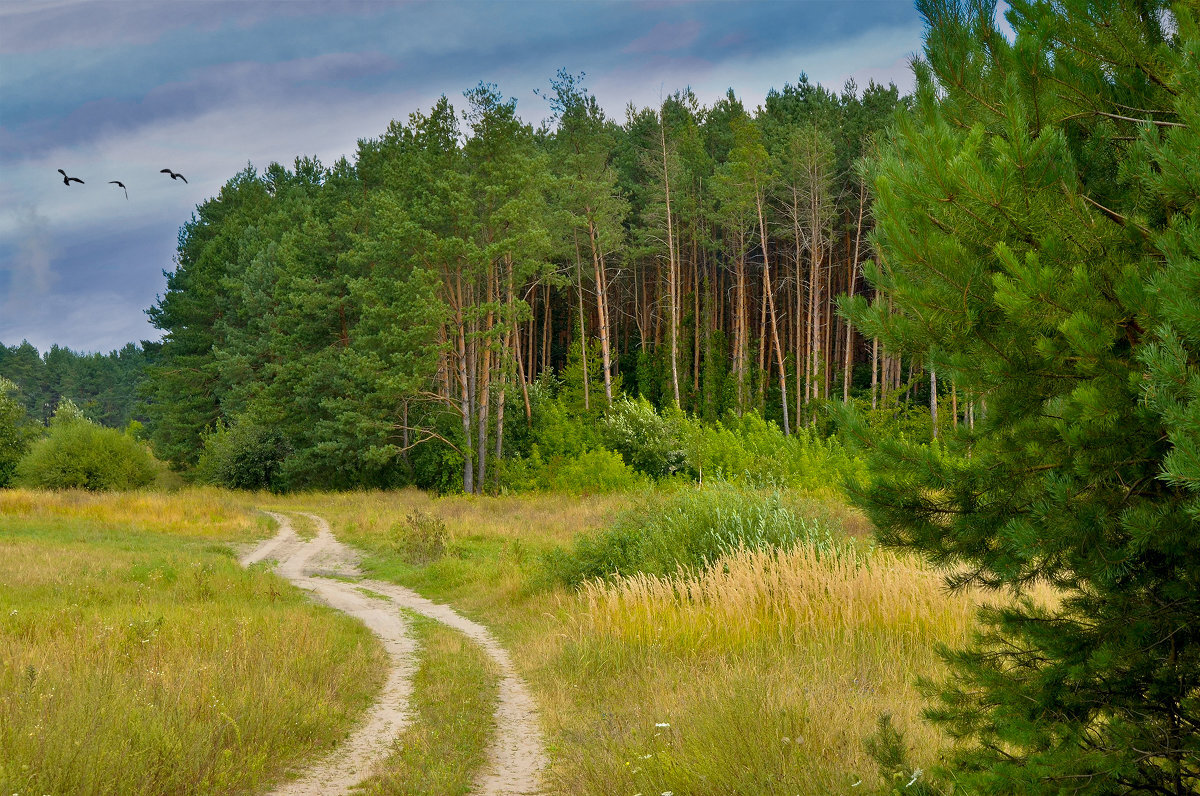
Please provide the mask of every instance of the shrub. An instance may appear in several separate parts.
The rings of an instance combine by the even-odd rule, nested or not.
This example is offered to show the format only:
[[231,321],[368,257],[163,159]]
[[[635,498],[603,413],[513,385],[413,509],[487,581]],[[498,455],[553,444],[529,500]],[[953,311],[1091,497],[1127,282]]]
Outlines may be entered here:
[[439,518],[414,509],[412,514],[407,515],[404,523],[395,523],[389,530],[388,539],[390,548],[409,564],[424,565],[440,559],[444,556],[449,538],[444,522]]
[[35,488],[63,489],[76,488],[98,491],[135,489],[150,484],[156,475],[153,459],[144,445],[117,430],[100,427],[85,419],[71,401],[64,401],[56,411],[47,437],[36,442],[16,467],[14,482],[18,485]]
[[847,452],[836,438],[823,438],[810,429],[800,428],[786,438],[778,426],[752,412],[740,417],[729,414],[723,423],[702,424],[692,419],[678,424],[681,444],[686,452],[688,473],[693,476],[733,482],[756,488],[790,488],[816,492],[838,491],[847,476],[863,474],[863,463]]
[[633,490],[648,485],[648,479],[628,466],[619,454],[603,449],[583,452],[575,457],[558,458],[542,465],[540,484],[545,489],[576,494],[594,494]]
[[600,426],[603,440],[607,447],[621,454],[626,464],[654,478],[659,478],[679,472],[687,463],[687,457],[682,445],[677,421],[687,422],[681,414],[676,418],[669,418],[659,414],[645,398],[634,400],[626,398],[616,402],[602,420]]
[[534,400],[533,427],[530,442],[538,447],[542,456],[549,459],[559,456],[577,456],[600,445],[594,418],[573,415],[566,406],[563,400],[548,398],[544,387],[535,391],[531,396]]
[[554,456],[544,460],[540,446],[534,445],[528,457],[501,460],[496,465],[498,480],[502,490],[516,492],[543,490],[579,494],[599,494],[640,489],[650,485],[650,479],[627,466],[619,454],[605,449],[588,450],[572,456]]
[[291,452],[291,447],[280,431],[259,424],[249,419],[242,419],[230,425],[219,423],[216,428],[203,436],[203,448],[196,470],[197,477],[203,481],[236,489],[280,489],[283,462]]
[[544,560],[552,578],[574,586],[586,580],[643,573],[665,575],[683,568],[706,569],[724,555],[739,549],[787,549],[803,541],[835,554],[845,542],[836,537],[828,524],[815,519],[802,517],[786,505],[778,492],[764,496],[725,485],[711,488],[681,491],[663,500],[653,500],[624,515],[607,531],[578,539],[573,550],[555,549]]
[[16,385],[0,376],[0,487],[6,487],[11,480],[18,463],[27,451],[29,442],[25,419],[25,410],[16,397]]

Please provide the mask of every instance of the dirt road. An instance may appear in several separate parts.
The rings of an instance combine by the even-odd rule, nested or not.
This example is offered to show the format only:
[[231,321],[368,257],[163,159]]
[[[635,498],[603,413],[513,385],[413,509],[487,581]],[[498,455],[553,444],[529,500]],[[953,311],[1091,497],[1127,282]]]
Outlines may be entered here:
[[[406,608],[438,621],[473,639],[497,663],[501,677],[493,738],[488,750],[488,759],[472,791],[487,796],[528,796],[539,793],[539,774],[545,763],[545,753],[534,701],[514,669],[507,654],[486,627],[465,618],[446,605],[437,604],[402,586],[358,577],[356,552],[336,540],[324,518],[307,514],[317,527],[317,537],[305,542],[295,532],[287,515],[268,512],[281,525],[278,533],[241,557],[244,566],[273,559],[276,572],[331,606],[361,620],[383,641],[391,666],[382,693],[347,741],[327,758],[302,771],[299,778],[276,790],[276,794],[291,796],[344,793],[371,774],[408,722],[407,704],[412,688],[416,649],[399,608]],[[337,581],[328,576],[356,578],[355,582]],[[366,596],[364,589],[385,598]]]

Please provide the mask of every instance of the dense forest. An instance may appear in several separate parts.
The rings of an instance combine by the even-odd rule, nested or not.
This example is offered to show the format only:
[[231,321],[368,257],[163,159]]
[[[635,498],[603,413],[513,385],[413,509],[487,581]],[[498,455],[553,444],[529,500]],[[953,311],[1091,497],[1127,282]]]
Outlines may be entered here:
[[[736,492],[757,512],[753,532],[787,530],[778,492],[834,486],[868,517],[879,546],[915,555],[980,605],[974,632],[940,651],[943,673],[925,684],[926,715],[952,742],[927,773],[907,763],[907,744],[883,715],[871,744],[888,788],[922,793],[1200,794],[1200,43],[1195,3],[1154,0],[1010,0],[1003,27],[991,0],[916,0],[927,26],[913,97],[876,85],[833,93],[802,78],[751,112],[732,94],[705,108],[687,91],[611,120],[579,76],[561,71],[544,93],[554,116],[536,128],[490,83],[467,92],[461,112],[446,99],[360,144],[356,157],[327,166],[308,158],[238,173],[180,230],[177,266],[150,318],[165,333],[161,348],[127,352],[147,361],[141,392],[157,454],[198,477],[236,487],[424,486],[475,493],[539,484],[559,492],[675,477],[737,483],[673,493],[714,507],[694,524],[703,539],[731,544],[715,527]],[[667,554],[654,571],[690,578],[687,538],[652,529],[699,515],[656,511],[556,559],[580,579],[625,574],[638,546]],[[30,411],[44,411],[64,382],[28,377]],[[872,560],[817,547],[812,559],[870,571]],[[87,431],[69,402],[50,423],[63,438]],[[3,355],[34,373],[69,354],[31,358],[22,346]],[[0,400],[10,437],[17,452],[21,406]],[[685,587],[665,586],[669,605],[704,605]],[[7,465],[29,484],[34,468],[10,455]]]
[[461,112],[447,99],[360,143],[356,158],[327,166],[308,158],[236,174],[180,231],[178,264],[150,318],[165,333],[161,359],[150,371],[149,407],[156,450],[179,468],[197,463],[205,433],[235,429],[283,453],[289,484],[397,484],[413,478],[412,456],[420,456],[417,480],[445,481],[451,468],[461,490],[479,492],[497,483],[492,464],[509,456],[514,424],[529,425],[536,401],[554,398],[574,417],[597,415],[626,394],[709,421],[753,412],[777,423],[785,433],[818,420],[817,406],[830,399],[893,406],[923,371],[921,363],[896,359],[856,332],[836,310],[839,296],[868,292],[861,266],[871,255],[872,201],[862,160],[903,99],[894,87],[846,85],[838,94],[800,77],[751,113],[732,92],[708,108],[686,91],[669,96],[659,108],[628,108],[622,122],[607,117],[580,77],[563,71],[541,92],[554,116],[536,129],[516,115],[516,102],[488,83],[466,92]]
[[159,343],[144,341],[140,344],[130,343],[107,354],[83,354],[55,345],[41,355],[31,343],[24,341],[20,345],[6,346],[0,344],[0,376],[12,382],[16,388],[13,394],[29,420],[43,425],[47,423],[64,397],[72,400],[88,419],[112,428],[124,428],[132,421],[144,422],[146,418],[141,409],[140,387],[145,378],[147,366],[154,361],[159,349]]

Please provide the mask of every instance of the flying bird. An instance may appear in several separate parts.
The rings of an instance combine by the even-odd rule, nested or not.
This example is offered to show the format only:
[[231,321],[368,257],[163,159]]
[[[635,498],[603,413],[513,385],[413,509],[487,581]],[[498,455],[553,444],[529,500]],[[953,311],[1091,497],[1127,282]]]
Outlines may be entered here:
[[115,184],[122,188],[125,193],[126,198],[128,201],[128,195],[126,187],[121,181],[114,180],[109,182],[109,184]]
[[160,173],[165,173],[170,175],[173,180],[178,179],[183,180],[186,184],[187,182],[186,178],[182,174],[174,172],[170,168],[165,168],[161,170],[160,169]]
[[56,171],[63,175],[63,179],[64,185],[69,187],[71,182],[77,182],[84,185],[84,181],[78,178],[68,176],[61,168]]

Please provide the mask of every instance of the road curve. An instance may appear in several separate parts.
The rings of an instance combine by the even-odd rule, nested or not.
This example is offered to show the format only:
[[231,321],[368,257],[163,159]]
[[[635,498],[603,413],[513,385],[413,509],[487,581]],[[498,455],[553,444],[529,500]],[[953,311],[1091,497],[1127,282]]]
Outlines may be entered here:
[[[514,668],[507,653],[486,627],[466,618],[447,605],[435,603],[404,587],[379,581],[363,579],[348,583],[319,575],[357,576],[355,551],[336,540],[324,518],[306,513],[319,530],[310,542],[298,538],[287,516],[267,511],[280,525],[280,532],[241,557],[243,566],[271,558],[277,562],[275,570],[294,584],[312,592],[318,599],[363,621],[383,642],[392,662],[386,685],[362,724],[338,750],[303,773],[300,778],[274,791],[281,796],[303,796],[344,793],[367,777],[408,722],[407,705],[415,669],[415,648],[398,608],[405,608],[440,622],[472,638],[495,662],[501,674],[493,737],[487,752],[487,760],[472,791],[483,796],[535,796],[540,793],[540,774],[547,761],[535,702]],[[385,597],[386,601],[365,596],[360,588]]]

